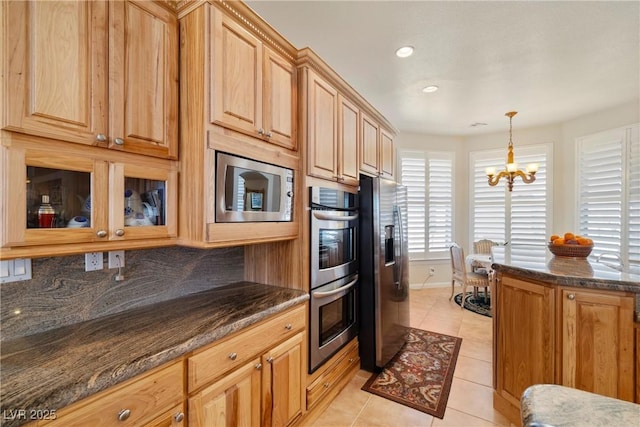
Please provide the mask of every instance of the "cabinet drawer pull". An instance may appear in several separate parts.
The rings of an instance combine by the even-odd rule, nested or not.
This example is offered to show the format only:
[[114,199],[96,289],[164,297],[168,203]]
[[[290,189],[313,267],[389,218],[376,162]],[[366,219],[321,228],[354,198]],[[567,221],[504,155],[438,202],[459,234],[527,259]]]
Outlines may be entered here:
[[105,135],[103,134],[97,134],[96,137],[96,141],[101,142],[105,142],[107,139]]
[[274,359],[270,356],[269,357],[268,356],[266,360],[268,363],[272,363]]
[[256,371],[257,370],[260,370],[262,368],[262,364],[261,363],[257,363],[255,366]]
[[107,231],[105,230],[98,230],[96,233],[97,237],[98,237],[102,238],[107,236]]
[[575,298],[575,294],[568,294],[567,297],[570,300],[574,300]]
[[184,413],[182,412],[180,412],[174,415],[174,420],[179,423],[183,421],[184,419]]
[[229,359],[234,360],[238,359],[237,358],[237,353],[233,352],[228,355]]
[[125,234],[125,231],[122,229],[116,229],[114,233],[116,236],[121,237]]
[[131,413],[132,412],[128,409],[124,409],[120,411],[118,415],[118,420],[121,421],[125,421],[130,417]]
[[290,330],[292,330],[292,324],[289,323],[285,325],[285,329]]
[[115,144],[118,145],[124,145],[124,140],[121,138],[115,138],[114,141]]

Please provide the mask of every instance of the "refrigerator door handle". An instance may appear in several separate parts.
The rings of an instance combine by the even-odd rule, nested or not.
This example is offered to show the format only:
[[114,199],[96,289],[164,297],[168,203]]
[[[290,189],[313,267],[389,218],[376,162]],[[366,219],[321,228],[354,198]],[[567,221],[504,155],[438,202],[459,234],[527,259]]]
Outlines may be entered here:
[[336,221],[349,221],[356,220],[358,217],[358,213],[353,214],[355,215],[342,216],[338,215],[334,215],[320,211],[312,211],[313,215],[317,218],[321,220]]
[[404,253],[404,236],[403,223],[402,212],[400,207],[396,205],[395,208],[397,214],[399,230],[400,240],[400,260],[395,264],[399,264],[398,270],[399,269],[398,281],[395,285],[399,288],[401,286],[403,277],[403,267],[404,263],[403,260],[405,255]]
[[358,279],[358,277],[355,278],[355,279],[347,284],[336,289],[331,291],[321,292],[323,291],[316,291],[312,292],[312,296],[316,298],[323,298],[331,296],[347,290],[348,289],[352,287],[357,283]]

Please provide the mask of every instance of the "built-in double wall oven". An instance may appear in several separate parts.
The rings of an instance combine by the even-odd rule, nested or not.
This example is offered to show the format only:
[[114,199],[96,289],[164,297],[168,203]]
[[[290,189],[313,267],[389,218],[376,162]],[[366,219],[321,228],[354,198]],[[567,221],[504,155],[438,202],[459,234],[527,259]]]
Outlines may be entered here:
[[358,194],[324,187],[310,187],[311,238],[310,265],[310,288],[309,373],[313,372],[358,334],[357,304],[358,278]]

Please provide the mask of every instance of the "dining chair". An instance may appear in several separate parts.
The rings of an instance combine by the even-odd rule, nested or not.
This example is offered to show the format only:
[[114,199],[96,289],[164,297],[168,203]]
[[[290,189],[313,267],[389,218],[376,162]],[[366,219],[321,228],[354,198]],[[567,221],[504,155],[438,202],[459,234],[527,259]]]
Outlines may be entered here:
[[464,302],[466,294],[466,290],[467,286],[472,286],[476,294],[478,288],[482,287],[484,288],[485,296],[488,295],[489,280],[486,275],[479,274],[472,272],[467,272],[464,251],[456,242],[450,248],[450,253],[452,269],[452,291],[450,300],[454,297],[455,284],[457,280],[462,286],[462,293],[461,308],[464,308]]
[[[474,242],[474,254],[491,254],[492,247],[499,245],[492,240],[486,239],[482,239]],[[473,273],[484,274],[488,274],[487,269],[479,264],[473,262],[471,265]]]

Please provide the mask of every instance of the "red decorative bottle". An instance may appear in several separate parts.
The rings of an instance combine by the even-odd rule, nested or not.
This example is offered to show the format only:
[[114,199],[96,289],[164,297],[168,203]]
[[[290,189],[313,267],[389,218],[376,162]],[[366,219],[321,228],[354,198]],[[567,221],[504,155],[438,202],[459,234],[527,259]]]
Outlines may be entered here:
[[53,225],[55,215],[55,211],[49,202],[49,195],[42,195],[42,203],[38,210],[38,219],[40,228],[51,228]]

